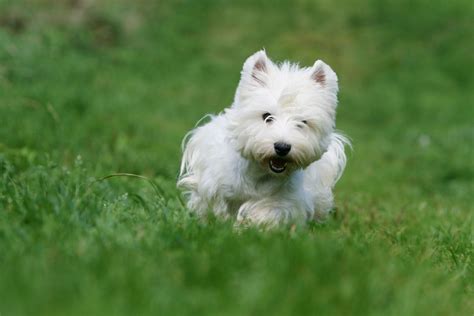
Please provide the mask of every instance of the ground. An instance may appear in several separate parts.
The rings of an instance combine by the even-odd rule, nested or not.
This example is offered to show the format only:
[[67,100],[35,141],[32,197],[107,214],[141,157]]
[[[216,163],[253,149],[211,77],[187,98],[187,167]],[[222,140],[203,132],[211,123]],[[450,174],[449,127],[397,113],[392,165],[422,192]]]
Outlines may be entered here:
[[[474,315],[474,82],[473,78],[474,10],[471,1],[416,0],[386,1],[217,1],[111,1],[0,0],[0,315],[186,315]],[[354,150],[349,153],[348,167],[336,189],[336,211],[326,223],[266,232],[255,229],[235,232],[231,223],[217,220],[198,221],[185,210],[175,185],[180,161],[180,141],[205,113],[216,113],[231,103],[244,59],[264,46],[273,60],[291,59],[307,66],[322,58],[340,75],[340,102],[337,127],[352,138]],[[99,180],[114,173],[133,173],[147,178],[117,176]]]

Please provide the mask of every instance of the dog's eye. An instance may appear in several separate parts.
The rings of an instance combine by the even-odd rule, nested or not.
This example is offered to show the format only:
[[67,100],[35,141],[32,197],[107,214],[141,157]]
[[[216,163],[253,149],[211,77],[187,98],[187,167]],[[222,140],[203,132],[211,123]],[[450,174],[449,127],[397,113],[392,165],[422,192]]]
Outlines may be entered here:
[[262,115],[262,119],[266,122],[272,122],[273,120],[273,118],[269,116],[271,116],[271,114],[267,112]]
[[306,126],[308,124],[307,120],[302,120],[301,122],[305,124]]

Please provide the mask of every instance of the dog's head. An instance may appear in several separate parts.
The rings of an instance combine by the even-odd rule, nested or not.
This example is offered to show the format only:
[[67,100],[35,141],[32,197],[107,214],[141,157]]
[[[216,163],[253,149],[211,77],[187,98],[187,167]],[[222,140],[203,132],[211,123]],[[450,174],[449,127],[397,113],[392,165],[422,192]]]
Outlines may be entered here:
[[319,60],[310,68],[301,68],[296,65],[285,62],[281,64],[275,64],[266,55],[265,51],[259,51],[247,59],[244,64],[239,85],[237,89],[233,105],[227,112],[231,122],[229,128],[239,151],[244,158],[258,162],[266,170],[272,174],[287,174],[296,169],[304,168],[321,157],[328,147],[331,133],[334,129],[338,87],[337,77],[333,70],[323,62]]

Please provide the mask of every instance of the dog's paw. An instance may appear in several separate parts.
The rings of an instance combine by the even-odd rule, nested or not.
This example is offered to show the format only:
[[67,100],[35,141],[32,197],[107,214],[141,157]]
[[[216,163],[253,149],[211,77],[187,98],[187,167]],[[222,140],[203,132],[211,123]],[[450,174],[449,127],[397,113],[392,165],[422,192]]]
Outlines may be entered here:
[[303,222],[306,221],[307,217],[306,213],[300,208],[295,208],[295,205],[291,203],[287,203],[271,199],[264,199],[256,201],[248,201],[243,204],[238,211],[237,218],[237,223],[242,226],[251,225],[255,225],[269,227],[275,227],[283,224]]

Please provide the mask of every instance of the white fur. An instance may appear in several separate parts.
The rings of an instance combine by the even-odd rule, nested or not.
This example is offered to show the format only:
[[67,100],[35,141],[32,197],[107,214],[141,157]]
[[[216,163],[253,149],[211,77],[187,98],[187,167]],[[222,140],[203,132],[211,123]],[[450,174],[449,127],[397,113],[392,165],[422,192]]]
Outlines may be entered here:
[[[346,163],[344,147],[348,140],[334,131],[338,87],[337,76],[329,66],[319,60],[310,68],[302,68],[290,63],[274,64],[266,55],[265,51],[259,51],[245,61],[233,104],[222,113],[211,117],[209,122],[189,132],[183,143],[183,156],[178,186],[186,191],[188,208],[202,215],[210,211],[225,218],[235,216],[238,222],[247,222],[272,226],[280,223],[297,222],[323,218],[333,207],[333,187],[342,174]],[[291,150],[285,158],[289,160],[287,167],[282,173],[274,173],[269,166],[269,160],[277,156],[274,147],[275,142],[284,142],[291,145]],[[264,120],[261,116],[268,111],[271,115]]]

